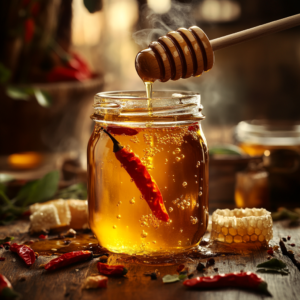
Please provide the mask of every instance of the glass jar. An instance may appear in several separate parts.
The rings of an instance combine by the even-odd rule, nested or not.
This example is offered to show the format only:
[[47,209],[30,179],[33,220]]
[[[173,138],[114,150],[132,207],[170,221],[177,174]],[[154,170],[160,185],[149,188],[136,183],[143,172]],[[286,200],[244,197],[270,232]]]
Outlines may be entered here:
[[250,121],[243,121],[238,124],[235,131],[235,138],[238,144],[245,152],[251,156],[258,156],[263,155],[267,150],[266,154],[273,150],[278,149],[289,149],[300,153],[300,123],[285,121],[280,122],[264,120],[254,120]]
[[[158,91],[153,93],[151,101],[145,97],[145,92],[133,91],[98,93],[94,99],[94,107],[95,111],[91,118],[95,121],[95,127],[88,144],[88,195],[90,227],[98,239],[100,245],[115,253],[157,256],[184,252],[198,244],[206,231],[208,220],[208,147],[200,123],[204,118],[199,94],[184,92]],[[152,203],[153,197],[149,198],[150,190],[162,195],[161,206],[166,208],[167,219],[158,218]],[[121,151],[127,151],[138,163],[133,169],[128,156],[125,161],[120,162],[117,152],[113,152],[114,143],[111,138],[115,138],[124,147]],[[143,183],[146,176],[151,183]],[[145,172],[138,173],[140,168],[145,168]]]

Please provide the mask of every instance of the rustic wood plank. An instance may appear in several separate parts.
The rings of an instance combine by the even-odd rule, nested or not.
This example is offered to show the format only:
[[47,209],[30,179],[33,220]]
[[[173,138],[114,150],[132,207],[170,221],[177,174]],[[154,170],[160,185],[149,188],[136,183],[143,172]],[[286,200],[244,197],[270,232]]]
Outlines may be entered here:
[[[28,268],[23,263],[16,255],[5,250],[0,250],[1,255],[7,259],[0,263],[0,273],[8,277],[15,289],[23,295],[23,299],[37,300],[44,299],[54,300],[61,299],[79,300],[105,299],[128,299],[132,300],[139,299],[149,300],[168,299],[212,300],[216,299],[225,300],[249,300],[268,299],[268,297],[248,291],[235,290],[231,289],[214,291],[195,291],[187,290],[181,282],[169,284],[163,284],[161,278],[166,274],[175,274],[177,265],[169,266],[153,266],[124,263],[129,270],[128,276],[120,278],[109,278],[108,288],[101,290],[81,290],[81,286],[87,276],[98,273],[95,260],[77,264],[52,272],[47,272],[38,266],[49,261],[52,257],[44,257],[40,256],[32,267]],[[279,250],[274,255],[286,262],[291,273],[286,277],[279,274],[260,274],[267,282],[274,299],[299,300],[300,290],[300,272],[287,256],[283,256]],[[256,265],[266,260],[267,256],[266,250],[260,250],[245,256],[228,256],[215,258],[215,265],[206,269],[203,273],[195,272],[195,275],[206,276],[222,273],[237,272],[241,270],[256,272]],[[276,222],[274,226],[274,237],[270,244],[277,245],[281,237],[292,236],[292,240],[296,245],[293,250],[298,253],[300,244],[300,232],[299,227],[289,227],[287,222]],[[27,233],[28,227],[28,221],[19,221],[12,225],[0,228],[0,238],[8,235],[12,235],[23,241],[30,238]],[[160,275],[159,280],[152,280],[148,277],[142,275],[146,272],[153,271],[159,269]],[[192,259],[186,265],[193,271],[199,261],[205,262],[207,260]],[[116,261],[119,256],[112,256],[109,261]],[[218,268],[217,273],[213,268]]]

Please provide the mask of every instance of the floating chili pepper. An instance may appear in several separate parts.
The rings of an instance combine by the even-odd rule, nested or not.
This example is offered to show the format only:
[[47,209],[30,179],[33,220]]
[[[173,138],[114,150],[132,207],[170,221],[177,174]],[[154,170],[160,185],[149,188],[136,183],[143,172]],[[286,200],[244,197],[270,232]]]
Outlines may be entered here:
[[267,283],[260,277],[254,273],[250,272],[243,272],[239,273],[232,273],[220,275],[211,276],[207,277],[199,277],[191,279],[186,280],[182,283],[188,287],[198,289],[210,289],[234,287],[244,289],[249,289],[268,294],[270,294],[267,289]]
[[122,276],[127,274],[128,270],[122,265],[110,265],[103,263],[99,262],[98,261],[97,266],[99,273],[106,275],[117,276]]
[[45,265],[44,268],[49,271],[55,270],[59,268],[67,266],[71,264],[88,260],[98,257],[101,254],[94,255],[92,251],[91,251],[85,250],[87,251],[75,251],[67,253],[64,254],[52,260]]
[[198,131],[199,130],[199,126],[196,122],[196,124],[189,126],[188,129],[190,131]]
[[138,134],[138,130],[137,130],[133,128],[121,126],[108,126],[106,130],[110,133],[112,134],[119,135],[123,135],[132,136]]
[[166,210],[163,200],[162,195],[156,183],[145,167],[142,163],[138,156],[133,153],[132,151],[127,149],[120,145],[120,144],[110,133],[103,129],[104,132],[109,135],[114,144],[113,151],[116,157],[130,176],[140,191],[144,199],[145,199],[154,215],[158,219],[166,222],[169,220],[169,216]]
[[4,275],[0,274],[0,299],[13,299],[19,297],[21,296],[13,290],[12,287],[11,283],[9,281]]
[[25,245],[19,245],[15,243],[13,243],[10,247],[10,251],[17,253],[19,256],[24,261],[27,266],[30,266],[35,262],[36,258],[34,251],[29,247]]

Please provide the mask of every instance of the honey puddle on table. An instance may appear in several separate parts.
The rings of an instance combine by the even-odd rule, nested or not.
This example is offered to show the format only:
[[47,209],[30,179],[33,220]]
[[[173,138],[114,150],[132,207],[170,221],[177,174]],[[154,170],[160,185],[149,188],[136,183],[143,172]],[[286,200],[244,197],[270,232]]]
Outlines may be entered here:
[[248,255],[261,247],[261,243],[260,245],[253,244],[251,249],[243,247],[239,248],[220,243],[212,242],[207,239],[202,240],[199,246],[195,247],[184,253],[179,254],[177,253],[169,253],[169,255],[159,256],[156,257],[144,255],[133,255],[117,254],[111,253],[106,249],[100,246],[97,240],[92,233],[89,234],[85,233],[81,233],[73,237],[64,237],[63,235],[43,240],[32,242],[28,241],[23,244],[29,245],[34,251],[43,256],[60,255],[73,251],[84,250],[89,250],[96,254],[106,253],[110,254],[109,263],[121,262],[128,263],[134,263],[150,265],[169,265],[202,259],[207,259],[213,257],[239,255]]

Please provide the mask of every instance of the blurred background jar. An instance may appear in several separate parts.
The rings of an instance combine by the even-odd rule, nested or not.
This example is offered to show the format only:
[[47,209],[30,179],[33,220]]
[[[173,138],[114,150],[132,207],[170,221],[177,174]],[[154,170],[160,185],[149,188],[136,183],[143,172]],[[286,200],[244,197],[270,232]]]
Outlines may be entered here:
[[235,131],[235,138],[237,143],[242,150],[253,157],[261,157],[262,163],[251,165],[247,171],[238,173],[236,177],[235,202],[238,207],[265,207],[274,210],[280,206],[291,207],[295,207],[299,203],[300,195],[300,124],[295,122],[282,121],[275,122],[264,120],[255,120],[251,121],[243,121],[238,124]]

